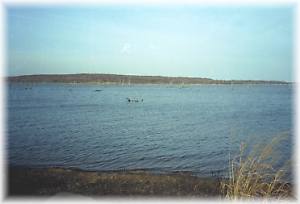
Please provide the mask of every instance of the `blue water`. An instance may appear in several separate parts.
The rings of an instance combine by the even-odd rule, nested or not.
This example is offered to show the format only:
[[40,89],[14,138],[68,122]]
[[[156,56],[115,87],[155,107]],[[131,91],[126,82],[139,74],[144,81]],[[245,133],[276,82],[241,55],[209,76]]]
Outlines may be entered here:
[[[8,161],[10,165],[17,165],[35,167],[47,167],[51,166],[68,167],[75,167],[88,170],[128,170],[141,169],[164,172],[177,171],[189,171],[199,175],[210,175],[213,171],[224,175],[228,168],[229,151],[231,156],[238,153],[241,141],[248,145],[268,143],[275,137],[279,135],[286,135],[285,141],[281,143],[277,149],[280,156],[277,160],[278,165],[282,165],[285,161],[291,159],[293,139],[293,90],[291,85],[199,85],[182,87],[178,86],[158,85],[137,85],[127,86],[105,85],[67,84],[9,84],[7,88],[7,137]],[[125,97],[143,98],[143,102],[129,104]]]

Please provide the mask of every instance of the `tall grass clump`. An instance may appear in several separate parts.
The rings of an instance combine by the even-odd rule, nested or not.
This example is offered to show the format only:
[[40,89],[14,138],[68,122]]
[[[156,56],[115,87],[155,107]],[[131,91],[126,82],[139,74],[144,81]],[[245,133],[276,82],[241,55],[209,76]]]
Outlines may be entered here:
[[258,198],[292,198],[292,185],[284,180],[284,176],[286,175],[285,167],[281,168],[275,170],[272,164],[276,161],[276,157],[274,157],[274,149],[276,145],[280,140],[280,138],[275,138],[272,142],[262,147],[260,146],[256,146],[249,152],[251,153],[246,154],[246,145],[242,144],[241,143],[239,155],[229,161],[229,178],[225,179],[221,181],[221,190],[224,196],[229,199]]

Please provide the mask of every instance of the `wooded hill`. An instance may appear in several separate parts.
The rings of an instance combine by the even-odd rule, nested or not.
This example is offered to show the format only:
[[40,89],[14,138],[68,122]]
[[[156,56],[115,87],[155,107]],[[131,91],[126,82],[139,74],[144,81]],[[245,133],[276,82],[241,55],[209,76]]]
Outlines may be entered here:
[[107,84],[105,83],[114,84],[289,84],[289,82],[281,81],[274,81],[252,80],[216,80],[208,78],[182,77],[175,77],[153,76],[148,76],[126,75],[104,74],[60,74],[50,75],[28,75],[7,77],[6,79],[8,82],[31,83],[98,83]]

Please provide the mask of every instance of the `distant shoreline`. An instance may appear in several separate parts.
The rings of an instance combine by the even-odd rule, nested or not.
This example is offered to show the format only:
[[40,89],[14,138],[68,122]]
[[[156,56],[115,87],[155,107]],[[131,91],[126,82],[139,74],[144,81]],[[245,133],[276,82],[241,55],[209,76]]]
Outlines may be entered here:
[[294,82],[278,81],[256,80],[218,80],[207,78],[185,77],[176,77],[154,76],[149,76],[127,75],[105,74],[46,74],[44,75],[33,75],[11,76],[5,78],[7,82],[20,83],[68,83],[72,84],[83,83],[109,84],[123,85],[140,84],[156,84],[179,85],[187,85],[210,84],[266,84],[291,84]]

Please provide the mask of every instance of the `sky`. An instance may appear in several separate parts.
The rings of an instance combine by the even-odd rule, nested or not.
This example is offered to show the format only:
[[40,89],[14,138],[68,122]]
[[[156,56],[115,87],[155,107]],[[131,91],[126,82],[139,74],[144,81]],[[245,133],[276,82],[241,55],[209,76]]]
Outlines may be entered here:
[[6,11],[7,76],[34,74],[102,73],[145,75],[204,77],[218,79],[280,80],[293,81],[294,19],[294,9],[293,5],[267,6],[221,6],[187,5],[113,5],[91,6],[39,6],[7,6]]

